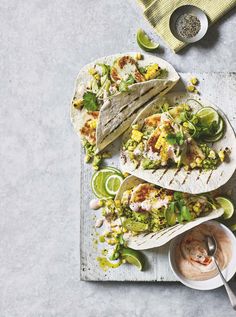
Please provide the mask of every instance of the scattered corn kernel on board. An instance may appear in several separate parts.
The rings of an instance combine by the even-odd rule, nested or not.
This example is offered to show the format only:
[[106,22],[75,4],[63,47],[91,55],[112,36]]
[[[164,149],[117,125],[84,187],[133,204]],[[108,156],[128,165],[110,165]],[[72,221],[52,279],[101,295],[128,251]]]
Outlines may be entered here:
[[[103,232],[103,228],[95,229],[95,220],[100,218],[101,210],[90,210],[89,205],[90,200],[94,197],[90,185],[90,183],[93,172],[91,165],[84,163],[84,153],[81,146],[80,165],[80,186],[79,190],[80,208],[80,276],[82,280],[93,281],[167,281],[176,281],[174,276],[169,267],[168,260],[168,244],[160,248],[145,251],[146,263],[145,271],[139,272],[135,266],[127,264],[122,265],[115,269],[111,269],[105,272],[100,267],[96,257],[101,256],[101,252],[106,246],[99,242],[99,235]],[[198,89],[201,97],[212,102],[220,108],[227,116],[235,131],[236,131],[236,73],[180,73],[181,80],[172,91],[183,91],[192,77],[197,77],[199,81]],[[105,161],[107,165],[119,168],[119,158],[120,138],[108,148],[113,155],[111,159]],[[222,189],[222,193],[229,194],[236,204],[236,173],[230,180]],[[236,224],[236,215],[229,221]]]

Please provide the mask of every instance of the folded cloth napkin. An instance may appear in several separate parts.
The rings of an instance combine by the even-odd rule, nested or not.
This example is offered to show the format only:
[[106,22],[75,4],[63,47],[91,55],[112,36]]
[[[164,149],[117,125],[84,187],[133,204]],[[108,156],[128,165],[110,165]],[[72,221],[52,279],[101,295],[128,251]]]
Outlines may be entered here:
[[200,8],[207,14],[210,24],[215,22],[226,13],[236,5],[236,0],[188,0],[190,1],[182,0],[136,0],[141,6],[143,10],[144,16],[149,22],[153,27],[158,35],[167,43],[174,52],[177,52],[181,49],[187,45],[187,44],[175,38],[171,32],[169,26],[169,21],[170,17],[174,10],[180,6],[189,4],[194,5]]

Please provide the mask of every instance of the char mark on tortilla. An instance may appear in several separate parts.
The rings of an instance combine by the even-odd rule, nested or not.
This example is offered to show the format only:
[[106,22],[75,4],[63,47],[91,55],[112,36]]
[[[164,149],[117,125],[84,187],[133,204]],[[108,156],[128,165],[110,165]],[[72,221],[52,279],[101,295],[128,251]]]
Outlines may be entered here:
[[[140,106],[130,113],[128,117],[123,121],[119,121],[118,124],[115,125],[114,128],[109,131],[109,135],[110,134],[114,132],[119,128],[121,124],[126,122],[126,121],[130,119],[131,116],[135,115],[138,111],[146,106],[156,98],[157,98],[157,95],[156,95],[154,96],[153,96],[148,100],[144,103],[140,105]],[[104,135],[101,141],[99,142],[101,143],[106,139],[107,135],[108,134]],[[158,94],[158,95],[165,90],[166,90],[166,86],[165,89],[161,90]],[[112,119],[116,119],[118,118],[114,118]]]

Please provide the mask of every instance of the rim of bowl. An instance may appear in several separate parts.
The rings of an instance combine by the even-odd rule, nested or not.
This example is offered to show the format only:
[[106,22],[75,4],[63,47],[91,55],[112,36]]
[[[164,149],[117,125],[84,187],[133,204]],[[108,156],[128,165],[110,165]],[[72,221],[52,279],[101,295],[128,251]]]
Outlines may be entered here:
[[[173,252],[175,250],[175,246],[177,242],[186,232],[171,241],[169,248],[168,256],[169,264],[173,273],[178,280],[183,284],[193,289],[202,290],[210,290],[215,289],[222,286],[223,283],[219,275],[207,280],[200,281],[190,280],[186,278],[175,268],[175,264]],[[224,229],[231,241],[232,245],[232,256],[231,260],[227,266],[222,272],[226,280],[229,281],[233,277],[236,272],[236,238],[232,231],[227,227],[221,223],[214,220],[211,220],[204,223],[213,223]]]
[[[175,9],[172,13],[169,20],[169,26],[170,30],[174,37],[181,41],[185,43],[194,43],[200,40],[204,37],[207,32],[209,23],[208,24],[208,19],[206,13],[198,7],[193,5],[184,5]],[[178,18],[185,13],[192,13],[196,15],[200,21],[201,25],[199,32],[193,37],[189,38],[185,38],[178,34],[178,33],[175,26]]]

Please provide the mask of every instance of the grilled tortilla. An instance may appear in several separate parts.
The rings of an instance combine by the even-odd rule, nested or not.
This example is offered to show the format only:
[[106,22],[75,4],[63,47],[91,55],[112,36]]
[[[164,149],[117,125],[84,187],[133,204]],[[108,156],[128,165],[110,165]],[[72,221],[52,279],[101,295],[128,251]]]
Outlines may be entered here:
[[[113,66],[111,69],[111,76],[112,78],[121,80],[126,77],[127,73],[131,73],[137,82],[130,85],[128,91],[119,92],[109,98],[101,107],[98,114],[98,121],[96,125],[96,136],[92,141],[90,138],[90,131],[93,136],[94,131],[88,129],[95,129],[90,124],[93,119],[93,115],[83,108],[81,110],[75,109],[72,101],[71,108],[71,120],[76,132],[95,144],[97,153],[105,148],[109,144],[121,135],[125,131],[140,112],[146,106],[159,95],[163,95],[169,91],[179,80],[179,76],[171,65],[162,59],[152,56],[144,55],[144,59],[138,61],[141,67],[151,64],[157,64],[163,69],[167,69],[167,77],[164,79],[155,79],[149,78],[148,81],[144,81],[143,75],[138,71],[136,67],[132,62],[132,57],[134,58],[137,53],[126,53],[109,56],[99,59],[83,67],[79,73],[76,82],[73,100],[82,98],[88,81],[90,77],[87,71],[95,65],[101,63]],[[115,62],[119,57],[126,57],[125,65]],[[83,125],[89,120],[86,131]]]
[[[207,215],[201,216],[189,222],[182,224],[177,224],[173,226],[166,229],[162,229],[161,231],[149,233],[141,233],[137,235],[132,235],[128,233],[124,234],[124,238],[130,248],[137,250],[143,250],[162,246],[168,242],[172,239],[190,229],[206,221],[220,217],[224,212],[222,208],[214,209]],[[144,183],[143,180],[131,175],[124,180],[117,194],[115,199],[121,202],[123,194],[127,191],[134,188],[134,187]]]
[[[218,151],[226,148],[230,151],[229,161],[227,160],[223,162],[215,169],[210,170],[194,169],[187,171],[183,168],[160,166],[159,168],[143,169],[141,165],[134,164],[132,160],[128,157],[127,151],[121,150],[121,158],[120,162],[122,171],[126,172],[165,188],[175,190],[196,194],[214,190],[226,183],[234,173],[236,165],[236,144],[234,131],[224,114],[216,107],[207,101],[202,101],[199,97],[195,97],[195,100],[188,94],[171,93],[159,98],[148,105],[139,115],[135,120],[132,125],[137,125],[141,130],[145,123],[145,119],[148,117],[155,121],[159,117],[157,116],[149,117],[155,113],[160,112],[160,107],[166,102],[171,105],[182,104],[189,102],[193,110],[197,112],[201,107],[198,101],[205,106],[211,107],[216,109],[225,121],[225,133],[223,138],[215,143],[211,146],[213,150]],[[185,160],[192,159],[194,155],[201,156],[200,148],[196,145],[192,144],[192,152],[185,155]],[[124,145],[130,137],[131,129],[130,129],[124,134],[123,141]]]

